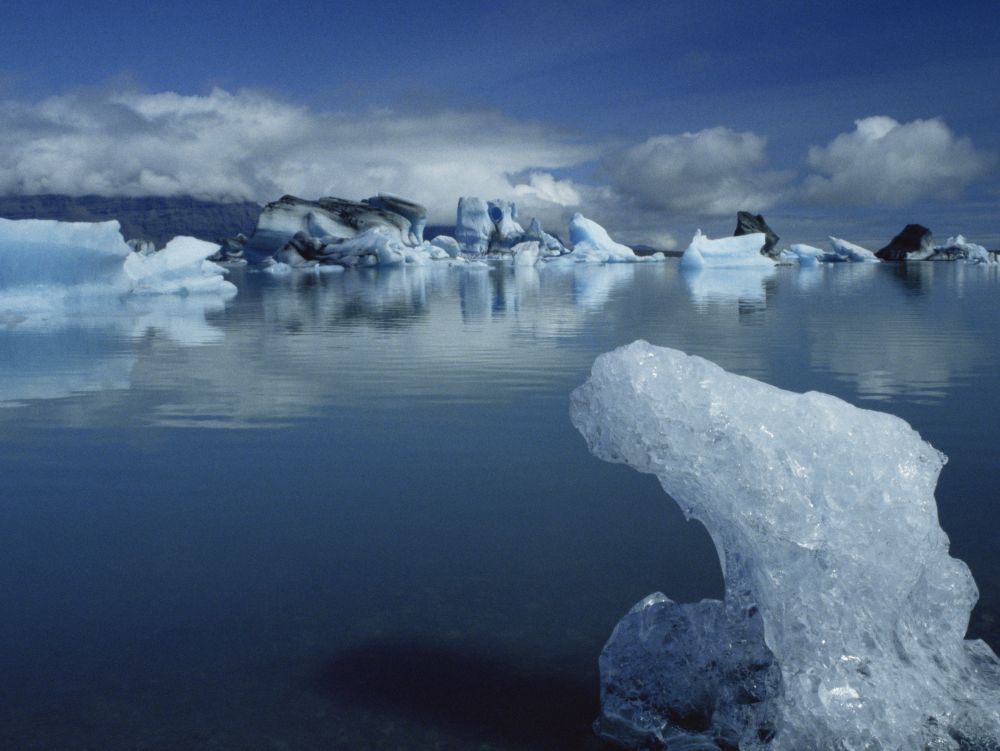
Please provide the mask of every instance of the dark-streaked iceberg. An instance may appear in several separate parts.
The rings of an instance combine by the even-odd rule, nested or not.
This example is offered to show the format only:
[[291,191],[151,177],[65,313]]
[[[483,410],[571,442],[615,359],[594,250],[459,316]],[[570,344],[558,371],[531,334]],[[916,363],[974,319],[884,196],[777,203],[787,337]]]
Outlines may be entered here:
[[[267,262],[283,250],[288,243],[297,237],[315,240],[318,248],[345,240],[357,238],[376,229],[381,237],[405,247],[415,247],[423,242],[423,229],[426,222],[426,208],[409,200],[383,194],[362,201],[353,201],[332,197],[325,197],[312,201],[288,195],[266,205],[260,215],[254,232],[246,244],[245,253],[251,263]],[[377,250],[373,248],[372,255],[377,255]]]
[[948,555],[949,540],[939,526],[934,491],[945,458],[898,417],[857,408],[826,393],[792,393],[727,371],[706,360],[639,341],[597,358],[589,380],[571,395],[571,418],[596,456],[655,475],[688,516],[702,521],[715,541],[726,582],[725,600],[677,605],[659,592],[641,601],[619,623],[601,655],[602,713],[596,726],[602,734],[635,748],[842,751],[868,749],[887,751],[1000,749],[1000,661],[984,642],[963,639],[978,592],[966,565]]

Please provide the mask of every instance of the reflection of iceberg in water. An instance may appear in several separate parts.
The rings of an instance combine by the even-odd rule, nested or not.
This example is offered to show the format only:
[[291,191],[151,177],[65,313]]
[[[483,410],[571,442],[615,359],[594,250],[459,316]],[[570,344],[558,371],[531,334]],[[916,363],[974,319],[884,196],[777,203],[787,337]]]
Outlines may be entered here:
[[55,301],[50,299],[45,313],[34,315],[5,315],[0,324],[0,404],[17,404],[28,400],[65,398],[76,394],[130,389],[133,366],[137,362],[134,341],[151,337],[187,347],[218,343],[224,338],[223,331],[207,321],[207,316],[224,310],[224,301],[216,296],[204,295],[185,296],[158,295],[120,300],[103,297]]
[[746,303],[762,305],[766,303],[766,283],[774,277],[775,271],[773,267],[724,268],[707,270],[695,269],[681,269],[681,273],[693,300],[698,304],[715,303]]
[[572,300],[576,306],[585,310],[596,310],[605,306],[615,291],[634,281],[636,271],[634,264],[586,264],[552,263],[542,267],[540,273],[549,282],[557,280],[567,280],[571,285]]
[[128,389],[136,357],[115,335],[114,327],[90,328],[73,325],[67,321],[67,327],[42,333],[16,327],[0,331],[0,406],[17,406],[30,400],[53,399],[68,397],[76,394]]

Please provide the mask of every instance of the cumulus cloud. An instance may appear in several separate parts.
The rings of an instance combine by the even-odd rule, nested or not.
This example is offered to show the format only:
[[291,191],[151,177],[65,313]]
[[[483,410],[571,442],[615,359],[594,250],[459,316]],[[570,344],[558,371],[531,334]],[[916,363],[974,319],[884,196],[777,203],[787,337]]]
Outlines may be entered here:
[[772,205],[780,198],[782,187],[793,177],[788,173],[763,170],[766,160],[767,139],[751,132],[738,132],[725,127],[716,127],[678,135],[658,135],[607,158],[605,165],[617,191],[641,208],[701,215],[725,215],[741,209],[759,211]]
[[[432,221],[453,221],[456,198],[465,194],[512,198],[521,195],[531,207],[560,209],[580,199],[570,182],[555,180],[549,172],[597,158],[596,146],[583,144],[549,126],[515,120],[493,112],[445,111],[420,115],[371,110],[362,114],[330,113],[293,105],[260,92],[215,90],[206,95],[101,91],[73,92],[36,102],[0,101],[0,193],[53,193],[115,195],[189,195],[211,199],[247,199],[265,202],[288,192],[308,197],[331,195],[358,198],[385,191],[411,196],[429,206]],[[511,174],[531,175],[523,186],[515,186]]]
[[579,205],[582,200],[580,192],[574,185],[572,180],[557,180],[552,174],[534,172],[529,175],[528,183],[519,183],[514,186],[515,193],[520,197],[535,198],[564,207],[571,207]]
[[874,116],[855,121],[855,131],[840,134],[825,146],[814,146],[808,152],[808,164],[819,173],[809,176],[804,183],[805,196],[814,202],[835,205],[856,205],[879,204],[899,206],[929,198],[952,199],[959,197],[965,187],[984,173],[989,163],[988,156],[974,149],[969,139],[956,137],[942,119],[916,120],[903,124],[890,117]]

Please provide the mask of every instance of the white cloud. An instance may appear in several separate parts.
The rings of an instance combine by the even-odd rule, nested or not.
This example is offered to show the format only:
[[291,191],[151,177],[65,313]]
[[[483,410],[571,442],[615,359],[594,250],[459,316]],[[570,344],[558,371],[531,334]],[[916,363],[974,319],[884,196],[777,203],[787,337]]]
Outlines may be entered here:
[[761,171],[766,162],[766,138],[751,132],[738,132],[725,127],[716,127],[692,133],[656,136],[604,160],[617,191],[641,208],[701,215],[723,215],[742,210],[760,211],[778,201],[782,186],[792,177],[788,173]]
[[957,138],[942,119],[917,120],[902,124],[890,117],[876,116],[857,120],[854,131],[840,134],[824,147],[814,146],[808,152],[808,164],[819,173],[807,178],[804,184],[805,196],[813,202],[834,205],[856,205],[879,204],[899,206],[929,198],[956,199],[965,187],[984,173],[989,161],[988,156],[975,150],[968,138]]
[[556,180],[552,174],[534,172],[530,174],[528,182],[516,184],[513,191],[520,197],[532,197],[564,207],[571,207],[579,205],[582,200],[580,193],[571,180]]
[[432,222],[453,221],[457,198],[463,194],[515,199],[519,194],[508,175],[532,173],[524,197],[534,204],[563,206],[579,198],[569,181],[557,181],[544,171],[569,167],[597,157],[596,147],[578,143],[552,127],[515,120],[493,112],[446,111],[428,114],[401,114],[383,110],[356,114],[318,112],[253,91],[228,92],[219,88],[204,96],[126,92],[75,92],[35,102],[0,101],[0,193],[52,193],[120,195],[193,195],[201,198],[271,200],[287,192],[309,197],[327,194],[360,199],[383,190],[415,198],[429,206]]

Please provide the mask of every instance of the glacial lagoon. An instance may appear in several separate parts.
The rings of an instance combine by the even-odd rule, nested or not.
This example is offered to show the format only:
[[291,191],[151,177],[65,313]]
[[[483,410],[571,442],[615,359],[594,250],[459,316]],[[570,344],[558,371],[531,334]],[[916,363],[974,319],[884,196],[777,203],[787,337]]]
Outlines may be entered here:
[[0,533],[0,747],[23,749],[382,749],[386,748],[601,749],[589,726],[598,713],[597,656],[616,623],[636,601],[656,590],[685,603],[723,594],[718,559],[706,532],[665,497],[655,478],[594,459],[568,419],[569,393],[586,379],[596,355],[638,339],[700,355],[728,369],[794,391],[817,390],[902,417],[949,457],[936,492],[942,525],[981,589],[969,633],[1000,649],[1000,408],[1000,268],[959,263],[852,264],[686,273],[670,260],[656,264],[377,268],[277,276],[236,268],[229,276],[240,292],[230,299],[168,296],[82,302],[32,316],[0,314],[0,475],[3,485]]

